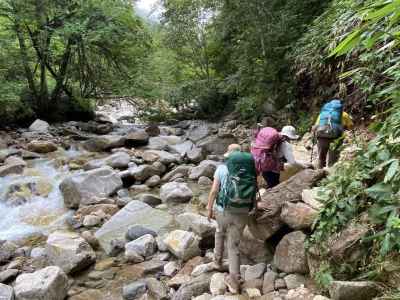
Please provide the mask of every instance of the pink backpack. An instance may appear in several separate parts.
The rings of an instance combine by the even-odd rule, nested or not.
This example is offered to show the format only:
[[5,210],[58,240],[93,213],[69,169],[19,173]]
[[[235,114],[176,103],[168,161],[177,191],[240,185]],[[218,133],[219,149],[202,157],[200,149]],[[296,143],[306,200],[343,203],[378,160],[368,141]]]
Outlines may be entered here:
[[279,172],[283,169],[283,165],[280,161],[278,153],[279,147],[282,141],[282,137],[276,129],[270,127],[266,127],[261,129],[256,136],[255,140],[252,144],[251,148],[251,152],[254,158],[256,166],[256,169],[259,174],[263,172],[270,171]]

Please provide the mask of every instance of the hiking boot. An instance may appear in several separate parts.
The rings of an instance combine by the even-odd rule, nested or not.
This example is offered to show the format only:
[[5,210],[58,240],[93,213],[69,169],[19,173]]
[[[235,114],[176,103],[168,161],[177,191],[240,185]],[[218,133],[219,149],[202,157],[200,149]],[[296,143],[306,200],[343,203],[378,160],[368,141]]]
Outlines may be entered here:
[[238,279],[236,277],[238,276],[232,276],[234,275],[227,274],[224,278],[224,282],[228,288],[229,292],[233,294],[240,294],[240,283]]

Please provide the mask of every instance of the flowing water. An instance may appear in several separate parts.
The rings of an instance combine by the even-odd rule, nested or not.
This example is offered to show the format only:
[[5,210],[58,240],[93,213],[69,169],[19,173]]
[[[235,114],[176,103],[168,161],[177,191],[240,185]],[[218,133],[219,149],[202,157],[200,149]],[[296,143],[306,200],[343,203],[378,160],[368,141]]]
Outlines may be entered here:
[[[72,173],[65,167],[58,167],[55,159],[49,158],[36,159],[28,162],[28,166],[22,175],[13,175],[4,177],[0,177],[0,239],[13,240],[25,238],[35,234],[47,234],[52,231],[66,226],[65,219],[72,213],[64,207],[63,200],[59,187],[62,180]],[[80,155],[80,151],[73,148],[68,151],[58,152],[52,155],[72,158]],[[11,204],[6,200],[10,200],[10,194],[24,200],[22,205]]]

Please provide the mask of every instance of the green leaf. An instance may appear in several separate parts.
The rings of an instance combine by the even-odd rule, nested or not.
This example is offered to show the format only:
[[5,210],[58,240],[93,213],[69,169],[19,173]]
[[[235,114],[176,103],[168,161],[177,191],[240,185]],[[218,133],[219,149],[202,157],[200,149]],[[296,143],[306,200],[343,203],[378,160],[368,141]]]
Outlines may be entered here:
[[399,160],[397,159],[390,164],[390,166],[387,171],[385,176],[384,181],[386,183],[390,182],[399,171]]
[[340,56],[349,52],[358,44],[361,38],[362,29],[359,29],[354,31],[350,34],[333,50],[329,56],[329,57],[336,56]]
[[375,10],[367,14],[365,18],[367,20],[372,20],[376,21],[395,12],[396,8],[397,8],[395,3],[388,3],[388,4],[377,10]]

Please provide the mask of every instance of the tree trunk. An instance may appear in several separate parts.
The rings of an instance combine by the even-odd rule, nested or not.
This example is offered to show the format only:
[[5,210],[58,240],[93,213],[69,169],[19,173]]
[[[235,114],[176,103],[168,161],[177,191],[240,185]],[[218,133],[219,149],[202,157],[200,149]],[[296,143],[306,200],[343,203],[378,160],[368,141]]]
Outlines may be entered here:
[[67,72],[67,70],[71,54],[71,43],[72,45],[71,39],[69,39],[64,53],[62,59],[59,72],[56,79],[56,85],[52,93],[51,97],[52,101],[56,101],[64,87],[64,82]]

